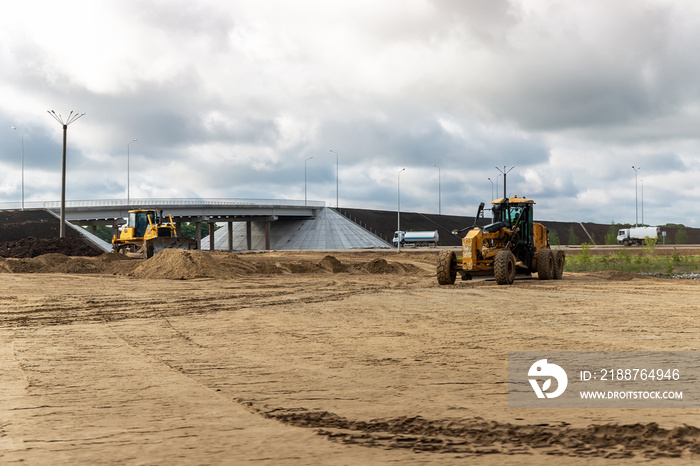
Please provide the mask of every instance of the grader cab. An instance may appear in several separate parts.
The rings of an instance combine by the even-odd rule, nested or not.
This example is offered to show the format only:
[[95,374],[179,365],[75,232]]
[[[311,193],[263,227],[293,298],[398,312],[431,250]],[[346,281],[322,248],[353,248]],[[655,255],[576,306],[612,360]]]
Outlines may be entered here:
[[[485,226],[472,226],[452,233],[456,234],[468,230],[462,241],[462,254],[460,259],[454,251],[442,251],[438,257],[437,272],[438,283],[442,285],[453,285],[458,273],[463,280],[469,280],[474,276],[493,275],[499,285],[514,283],[516,273],[530,274],[537,273],[539,279],[562,279],[565,257],[563,251],[555,251],[550,248],[546,228],[541,224],[533,222],[533,200],[515,197],[492,200],[493,223]],[[478,220],[484,209],[482,202],[476,215]]]

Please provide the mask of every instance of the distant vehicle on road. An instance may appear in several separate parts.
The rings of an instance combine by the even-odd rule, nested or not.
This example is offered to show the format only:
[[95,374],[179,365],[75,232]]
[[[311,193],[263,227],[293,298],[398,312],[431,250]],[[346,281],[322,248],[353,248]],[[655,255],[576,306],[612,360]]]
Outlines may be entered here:
[[658,239],[661,233],[660,227],[632,227],[630,228],[624,228],[619,230],[617,236],[617,243],[625,246],[629,246],[633,244],[644,244],[645,238]]
[[436,246],[439,239],[439,235],[437,230],[433,231],[396,231],[391,244],[396,248],[400,241],[401,246],[407,245],[422,246]]

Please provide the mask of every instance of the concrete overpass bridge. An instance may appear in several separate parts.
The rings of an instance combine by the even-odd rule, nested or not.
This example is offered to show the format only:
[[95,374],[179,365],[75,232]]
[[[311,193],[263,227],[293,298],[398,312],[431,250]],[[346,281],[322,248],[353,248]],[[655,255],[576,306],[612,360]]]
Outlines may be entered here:
[[[388,243],[342,216],[326,208],[324,201],[305,201],[281,199],[193,199],[171,198],[167,199],[123,199],[72,201],[65,201],[65,216],[68,223],[80,226],[88,226],[94,235],[99,225],[112,226],[116,235],[119,227],[124,224],[129,210],[144,208],[162,210],[165,215],[171,215],[179,233],[182,222],[195,223],[196,238],[199,249],[235,249],[243,250],[260,249],[332,249],[335,244],[338,248],[367,247],[389,247]],[[60,201],[24,202],[24,209],[44,209],[60,214]],[[202,244],[202,223],[211,224],[226,223],[227,227],[208,237],[208,244]],[[1,204],[0,208],[9,208]],[[234,223],[237,229],[234,235]]]

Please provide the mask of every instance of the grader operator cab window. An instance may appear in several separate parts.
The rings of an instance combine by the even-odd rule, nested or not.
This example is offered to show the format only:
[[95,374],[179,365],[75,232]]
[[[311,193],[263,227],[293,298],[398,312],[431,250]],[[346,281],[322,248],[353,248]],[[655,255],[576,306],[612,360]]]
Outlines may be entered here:
[[524,208],[520,206],[514,206],[510,205],[506,206],[497,204],[492,207],[493,214],[494,218],[493,217],[494,222],[506,222],[510,226],[518,217]]
[[523,210],[522,207],[514,207],[512,206],[508,209],[507,214],[507,221],[511,223],[515,222],[515,221]]

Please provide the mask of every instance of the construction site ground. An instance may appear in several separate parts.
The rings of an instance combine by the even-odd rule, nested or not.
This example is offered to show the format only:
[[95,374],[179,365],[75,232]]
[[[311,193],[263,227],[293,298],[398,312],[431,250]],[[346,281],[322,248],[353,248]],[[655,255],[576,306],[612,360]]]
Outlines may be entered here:
[[438,287],[435,277],[436,251],[268,252],[254,254],[169,250],[144,261],[109,254],[93,257],[70,257],[57,253],[22,259],[0,259],[0,464],[495,464],[689,464],[700,460],[700,409],[508,409],[508,351],[536,350],[617,351],[647,350],[694,351],[700,346],[700,281],[650,278],[623,272],[566,275],[562,281],[517,280],[511,287],[480,280]]

